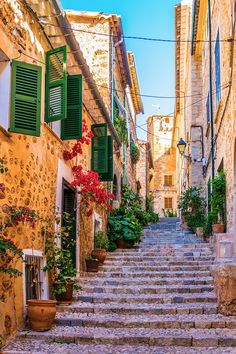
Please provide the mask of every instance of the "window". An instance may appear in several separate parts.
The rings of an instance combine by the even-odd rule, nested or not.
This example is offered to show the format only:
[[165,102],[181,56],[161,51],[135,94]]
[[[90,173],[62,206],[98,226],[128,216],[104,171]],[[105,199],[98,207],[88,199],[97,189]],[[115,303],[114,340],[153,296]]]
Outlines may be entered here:
[[164,178],[164,186],[172,186],[173,185],[172,176],[173,175],[165,175]]
[[206,111],[207,123],[210,123],[210,98],[209,93],[208,93],[206,105]]
[[169,197],[165,198],[164,199],[164,208],[167,209],[173,209],[173,198]]
[[216,98],[216,107],[217,107],[221,98],[221,82],[220,63],[220,36],[219,31],[218,29],[217,36],[215,46],[215,80]]

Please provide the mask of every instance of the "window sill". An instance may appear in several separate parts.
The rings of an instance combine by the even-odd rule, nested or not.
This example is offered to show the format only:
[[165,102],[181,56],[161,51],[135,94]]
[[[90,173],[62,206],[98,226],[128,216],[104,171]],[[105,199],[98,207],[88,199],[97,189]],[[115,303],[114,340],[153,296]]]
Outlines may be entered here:
[[7,138],[11,138],[12,136],[12,134],[8,132],[5,128],[0,125],[0,132],[2,132]]
[[63,142],[59,136],[54,132],[52,128],[50,128],[50,126],[46,123],[45,122],[43,123],[44,127],[46,127],[49,132],[61,143],[59,144],[63,144]]

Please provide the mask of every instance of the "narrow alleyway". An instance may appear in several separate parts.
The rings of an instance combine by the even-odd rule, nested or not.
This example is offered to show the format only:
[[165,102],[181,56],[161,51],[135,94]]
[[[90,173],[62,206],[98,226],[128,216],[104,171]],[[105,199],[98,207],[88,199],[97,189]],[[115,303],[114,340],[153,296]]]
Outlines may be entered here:
[[56,325],[51,331],[42,333],[29,331],[19,333],[17,339],[8,346],[4,353],[57,353],[61,352],[68,353],[182,353],[236,353],[236,322],[236,317],[227,317],[217,314],[217,305],[213,287],[213,280],[210,273],[210,267],[214,260],[210,246],[199,241],[195,236],[180,229],[178,219],[163,219],[159,224],[155,224],[145,230],[143,239],[139,248],[127,250],[119,250],[109,255],[104,265],[97,274],[84,274],[81,283],[83,290],[78,296],[77,302],[70,306],[59,306]]

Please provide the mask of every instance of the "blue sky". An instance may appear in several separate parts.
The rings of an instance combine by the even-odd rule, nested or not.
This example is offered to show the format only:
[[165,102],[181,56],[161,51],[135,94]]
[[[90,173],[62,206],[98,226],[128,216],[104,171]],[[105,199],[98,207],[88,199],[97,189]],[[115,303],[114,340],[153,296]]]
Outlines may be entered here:
[[[174,38],[174,5],[181,1],[173,0],[73,0],[61,0],[64,9],[71,9],[83,11],[101,11],[107,13],[113,13],[121,15],[124,32],[126,36],[136,36],[158,38]],[[126,40],[126,49],[134,51],[140,86],[141,93],[145,94],[163,96],[174,96],[174,43],[163,43],[135,40]],[[145,114],[137,117],[137,124],[142,125],[146,122],[146,118],[150,115],[155,114],[170,114],[174,109],[174,99],[159,99],[143,98]],[[146,138],[146,133],[137,127],[137,133],[140,138]],[[147,127],[143,126],[144,130]]]

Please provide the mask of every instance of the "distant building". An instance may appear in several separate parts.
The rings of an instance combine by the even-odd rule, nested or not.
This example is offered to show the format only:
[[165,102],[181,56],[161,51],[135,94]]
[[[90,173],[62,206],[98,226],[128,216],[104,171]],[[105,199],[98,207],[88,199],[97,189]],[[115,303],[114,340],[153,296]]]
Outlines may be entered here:
[[176,149],[172,142],[174,118],[171,116],[154,115],[147,118],[148,130],[148,140],[150,144],[153,158],[154,170],[153,178],[150,182],[150,192],[153,196],[154,206],[154,210],[161,216],[165,216],[169,212],[176,212],[177,206],[176,173]]

